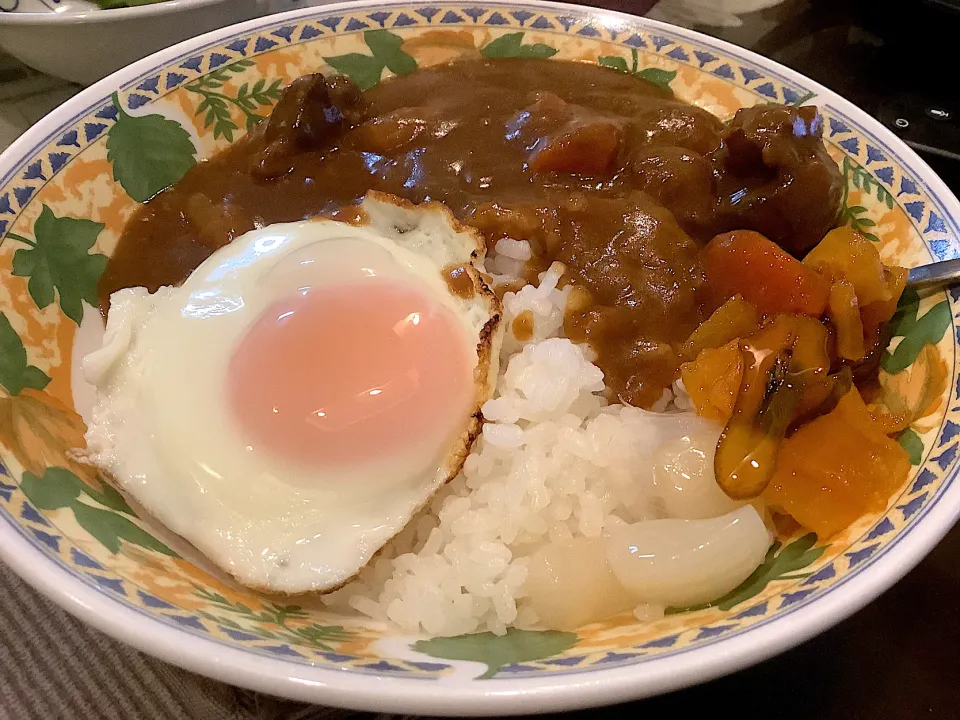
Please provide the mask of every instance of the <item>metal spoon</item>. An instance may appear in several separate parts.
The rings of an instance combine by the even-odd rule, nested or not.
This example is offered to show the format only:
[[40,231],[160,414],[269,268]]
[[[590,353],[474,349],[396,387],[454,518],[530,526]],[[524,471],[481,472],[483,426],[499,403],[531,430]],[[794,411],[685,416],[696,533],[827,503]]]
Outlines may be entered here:
[[960,258],[932,263],[913,268],[909,272],[906,288],[918,290],[924,288],[935,286],[948,286],[960,281]]

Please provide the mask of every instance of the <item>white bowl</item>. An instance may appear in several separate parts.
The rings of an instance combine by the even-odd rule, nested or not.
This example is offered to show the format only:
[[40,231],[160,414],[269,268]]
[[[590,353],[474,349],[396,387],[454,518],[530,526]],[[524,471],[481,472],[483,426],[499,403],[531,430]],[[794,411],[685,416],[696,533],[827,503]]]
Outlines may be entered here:
[[171,0],[155,4],[111,10],[99,10],[89,3],[74,2],[56,11],[34,0],[21,0],[14,8],[0,13],[0,47],[29,66],[42,72],[87,86],[123,67],[152,53],[181,41],[221,27],[307,3],[296,0]]
[[[380,712],[463,715],[535,713],[613,703],[677,689],[756,663],[819,633],[862,607],[902,577],[943,537],[960,513],[960,294],[933,293],[922,302],[924,317],[937,310],[945,333],[927,348],[945,369],[936,393],[937,410],[910,430],[915,464],[911,476],[883,510],[865,517],[817,548],[792,535],[784,538],[789,563],[767,568],[738,600],[642,623],[625,616],[567,633],[453,638],[425,644],[374,622],[306,605],[299,616],[279,615],[273,599],[233,586],[170,551],[175,539],[79,480],[50,495],[36,492],[39,481],[55,487],[67,477],[45,477],[54,466],[68,464],[78,421],[61,406],[83,408],[71,373],[83,346],[101,327],[92,306],[79,321],[30,296],[27,279],[10,274],[14,253],[23,252],[46,204],[56,216],[102,227],[92,252],[109,254],[135,202],[120,177],[142,179],[159,150],[153,130],[189,136],[199,162],[231,141],[207,119],[204,103],[212,95],[234,101],[230,138],[238,139],[245,118],[235,104],[241,89],[278,87],[303,73],[330,70],[326,58],[347,53],[369,55],[368,32],[388,31],[404,42],[419,65],[446,62],[457,48],[474,52],[510,34],[528,44],[548,44],[562,60],[615,55],[671,76],[676,94],[726,117],[738,108],[764,102],[799,103],[812,98],[825,117],[824,140],[848,179],[847,211],[883,235],[881,247],[905,266],[960,257],[960,204],[930,168],[880,123],[824,87],[751,52],[693,32],[627,15],[547,2],[376,0],[336,5],[252,21],[173,46],[98,83],[45,117],[0,157],[0,266],[4,271],[0,310],[7,318],[0,381],[27,361],[52,380],[43,393],[3,389],[0,402],[5,418],[22,401],[13,432],[0,422],[0,557],[30,583],[90,624],[148,653],[211,677],[290,698]],[[117,140],[138,163],[111,160],[105,144]],[[90,525],[90,503],[110,531]],[[200,86],[201,79],[215,74],[215,86]]]

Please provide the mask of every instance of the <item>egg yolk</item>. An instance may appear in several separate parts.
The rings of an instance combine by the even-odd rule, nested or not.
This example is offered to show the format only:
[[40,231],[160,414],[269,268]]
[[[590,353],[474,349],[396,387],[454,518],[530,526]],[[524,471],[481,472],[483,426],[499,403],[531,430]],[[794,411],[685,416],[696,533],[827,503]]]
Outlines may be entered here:
[[473,396],[473,368],[476,362],[463,326],[451,310],[423,292],[400,283],[378,279],[360,283],[312,289],[274,303],[255,322],[233,352],[227,378],[227,391],[232,412],[254,450],[262,449],[298,464],[350,463],[379,457],[435,436],[439,447],[462,431]]

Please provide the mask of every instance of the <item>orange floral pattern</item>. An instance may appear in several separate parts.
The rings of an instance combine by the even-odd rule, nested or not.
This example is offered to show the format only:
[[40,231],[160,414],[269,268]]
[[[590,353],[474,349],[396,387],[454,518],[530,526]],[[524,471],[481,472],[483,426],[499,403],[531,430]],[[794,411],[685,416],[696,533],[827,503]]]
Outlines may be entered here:
[[[360,617],[336,617],[317,604],[269,597],[241,588],[185,560],[128,543],[112,554],[69,520],[69,512],[44,515],[44,524],[30,519],[24,494],[1,479],[0,513],[17,526],[59,536],[58,550],[43,550],[69,571],[124,588],[127,601],[169,625],[187,619],[216,640],[258,651],[281,644],[305,662],[361,668],[379,652],[375,643],[390,633]],[[805,95],[802,89],[774,81],[762,66],[747,74],[753,61],[727,56],[727,50],[700,46],[668,31],[609,27],[578,21],[567,27],[545,10],[553,30],[534,30],[500,7],[506,26],[485,24],[495,10],[487,10],[481,19],[441,24],[442,11],[431,21],[407,9],[417,26],[391,26],[404,10],[391,6],[386,21],[357,16],[368,27],[387,27],[402,39],[402,49],[423,66],[471,56],[506,32],[524,32],[524,43],[542,43],[558,49],[557,58],[596,62],[603,56],[637,57],[641,67],[677,71],[670,85],[678,98],[695,102],[725,119],[744,106]],[[83,447],[83,423],[73,404],[72,359],[78,328],[53,305],[38,311],[28,291],[26,278],[11,277],[13,255],[20,245],[9,240],[0,247],[0,306],[25,346],[28,360],[52,379],[44,391],[25,389],[16,396],[0,397],[0,451],[15,481],[24,470],[39,476],[50,466],[67,468],[94,489],[101,487],[96,471],[78,460],[74,451]],[[196,110],[201,97],[185,88],[210,72],[214,53],[231,61],[253,60],[219,88],[233,97],[259,79],[288,81],[305,72],[327,71],[326,56],[368,52],[361,32],[345,31],[347,17],[331,32],[331,18],[318,8],[316,16],[297,20],[287,43],[280,35],[253,32],[244,50],[231,39],[200,53],[196,71],[189,56],[178,58],[156,73],[155,92],[146,77],[124,84],[117,101],[131,116],[160,115],[185,127],[201,160],[227,144]],[[107,156],[106,133],[84,142],[88,128],[110,124],[107,97],[75,126],[77,152],[62,133],[49,138],[48,145],[21,165],[40,162],[45,174],[13,217],[0,214],[0,233],[13,231],[28,238],[44,203],[59,216],[86,218],[105,224],[95,250],[109,255],[136,204],[122,189]],[[762,612],[738,620],[713,607],[640,624],[630,614],[582,628],[569,655],[583,658],[576,667],[585,669],[606,658],[608,651],[658,653],[695,645],[703,628],[746,627],[775,615],[784,605],[784,593],[797,590],[797,579],[773,582],[755,597]],[[880,374],[885,404],[903,415],[929,448],[933,445],[948,410],[956,361],[953,331],[937,343],[924,346],[911,366],[901,372]],[[858,216],[872,221],[884,259],[911,266],[931,259],[923,241],[938,240],[933,201],[920,186],[888,205],[875,192],[850,186],[846,205],[865,208]],[[873,140],[856,128],[841,129],[848,119],[828,113],[826,138],[830,155],[840,163],[846,158],[869,174],[878,164],[869,165],[866,147]],[[814,587],[819,591],[852,571],[848,555],[878,518],[870,516],[838,535],[813,569],[828,567],[837,571]],[[24,171],[0,191],[0,208],[26,183]],[[882,187],[893,189],[915,170],[890,163],[891,178]],[[886,516],[898,534],[911,524],[907,514],[891,507]],[[390,662],[409,674],[439,674],[443,669],[428,670],[391,657]],[[938,483],[927,488],[930,498],[946,476],[946,469],[927,463]],[[72,152],[71,161],[54,171],[49,157]],[[926,203],[920,216],[912,217],[903,207],[907,201]],[[571,666],[535,665],[541,673],[569,671]],[[243,131],[244,113],[231,106],[230,117]],[[337,651],[335,661],[318,654],[323,646]],[[254,639],[240,639],[226,630],[249,632]],[[589,25],[598,35],[577,34]],[[301,608],[283,615],[283,607]]]

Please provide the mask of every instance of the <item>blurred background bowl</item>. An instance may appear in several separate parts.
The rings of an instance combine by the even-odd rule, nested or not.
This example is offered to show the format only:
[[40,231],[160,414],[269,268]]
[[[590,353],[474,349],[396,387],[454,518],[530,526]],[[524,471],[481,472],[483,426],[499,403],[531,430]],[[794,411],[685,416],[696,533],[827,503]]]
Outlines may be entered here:
[[84,0],[0,0],[0,47],[32,68],[83,85],[89,85],[115,71],[156,51],[211,30],[269,13],[292,9],[309,4],[303,0],[174,0],[127,8],[103,10]]

